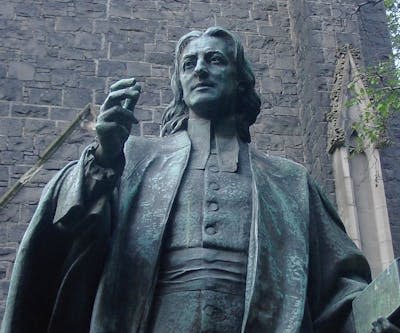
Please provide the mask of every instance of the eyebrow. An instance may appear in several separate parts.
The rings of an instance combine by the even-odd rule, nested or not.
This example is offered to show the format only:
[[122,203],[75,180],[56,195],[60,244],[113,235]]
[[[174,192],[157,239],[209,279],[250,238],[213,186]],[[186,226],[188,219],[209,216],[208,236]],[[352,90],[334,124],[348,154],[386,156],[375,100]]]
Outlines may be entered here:
[[193,58],[197,56],[194,54],[187,54],[183,56],[182,59],[183,60]]
[[[214,53],[221,55],[226,58],[228,58],[224,53],[219,50],[214,50],[210,49],[205,51],[205,54],[216,54]],[[182,56],[182,60],[189,59],[197,56],[197,54],[193,53],[189,53]]]

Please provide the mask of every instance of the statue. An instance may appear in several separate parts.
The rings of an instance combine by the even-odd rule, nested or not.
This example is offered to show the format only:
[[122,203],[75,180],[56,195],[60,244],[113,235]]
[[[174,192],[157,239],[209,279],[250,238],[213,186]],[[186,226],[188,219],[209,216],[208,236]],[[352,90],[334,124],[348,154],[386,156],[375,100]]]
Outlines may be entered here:
[[[134,79],[123,79],[114,84],[101,109],[96,128],[98,143],[87,147],[79,161],[68,164],[45,188],[41,201],[21,244],[15,265],[1,333],[38,332],[120,333],[127,332],[168,333],[177,332],[275,332],[325,332],[354,332],[351,313],[351,301],[370,282],[369,269],[366,260],[346,235],[342,224],[334,209],[303,167],[286,159],[263,155],[250,145],[249,126],[254,123],[260,109],[260,101],[254,89],[255,81],[239,40],[224,28],[213,27],[204,32],[192,32],[182,37],[177,46],[172,86],[174,98],[163,117],[162,138],[128,137],[134,119],[133,111],[142,89]],[[392,328],[386,319],[379,319],[374,332],[390,332]]]

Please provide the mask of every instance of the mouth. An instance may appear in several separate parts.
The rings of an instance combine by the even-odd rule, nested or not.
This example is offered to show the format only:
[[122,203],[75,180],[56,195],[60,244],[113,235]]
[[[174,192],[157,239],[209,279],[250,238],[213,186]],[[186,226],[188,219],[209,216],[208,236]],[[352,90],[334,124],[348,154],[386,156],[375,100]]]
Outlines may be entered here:
[[208,82],[200,82],[196,84],[195,84],[192,89],[192,90],[204,88],[209,88],[215,86],[212,83]]

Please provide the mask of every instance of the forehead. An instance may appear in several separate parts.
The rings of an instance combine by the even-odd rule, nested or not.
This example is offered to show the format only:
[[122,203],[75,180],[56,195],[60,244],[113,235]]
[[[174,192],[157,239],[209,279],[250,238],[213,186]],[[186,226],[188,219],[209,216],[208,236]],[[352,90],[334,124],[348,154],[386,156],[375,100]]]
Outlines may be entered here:
[[185,46],[182,52],[181,57],[182,58],[188,55],[195,55],[203,53],[212,52],[219,52],[223,54],[228,58],[231,58],[233,51],[230,46],[228,42],[221,38],[208,36],[202,36],[191,41]]

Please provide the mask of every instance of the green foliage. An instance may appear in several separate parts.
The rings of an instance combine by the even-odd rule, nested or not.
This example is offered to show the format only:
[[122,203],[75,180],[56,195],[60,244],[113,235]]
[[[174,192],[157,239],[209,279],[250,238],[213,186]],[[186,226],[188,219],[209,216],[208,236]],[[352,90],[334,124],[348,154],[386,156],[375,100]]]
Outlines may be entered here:
[[[358,135],[358,146],[356,150],[362,150],[365,143],[369,143],[379,147],[392,143],[388,134],[388,125],[393,115],[400,112],[400,0],[384,0],[387,13],[389,32],[390,30],[393,52],[390,58],[366,69],[361,75],[366,88],[355,93],[354,84],[349,85],[355,96],[350,103],[354,104],[362,101],[369,100],[368,104],[365,111],[361,116],[360,120],[353,126]],[[376,4],[383,1],[371,1],[370,5]]]

